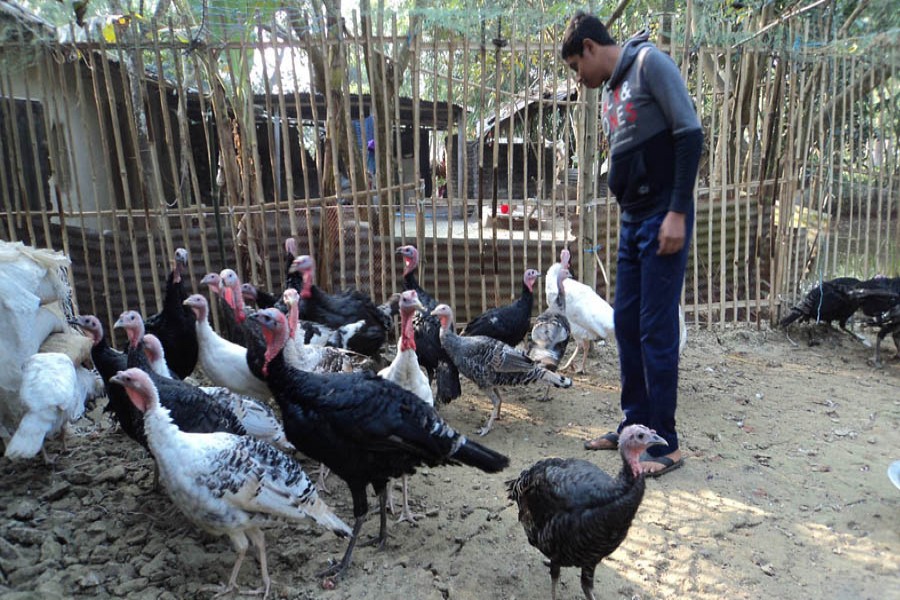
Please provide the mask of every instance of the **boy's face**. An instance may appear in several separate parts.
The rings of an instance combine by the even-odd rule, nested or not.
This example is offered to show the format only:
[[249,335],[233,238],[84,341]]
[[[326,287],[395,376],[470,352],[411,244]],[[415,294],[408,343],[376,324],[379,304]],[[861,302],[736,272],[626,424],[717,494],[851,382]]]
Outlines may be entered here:
[[599,87],[613,74],[603,67],[605,63],[602,57],[603,47],[590,39],[585,39],[583,43],[583,51],[581,55],[574,55],[567,58],[566,61],[568,65],[576,74],[576,81],[592,89]]

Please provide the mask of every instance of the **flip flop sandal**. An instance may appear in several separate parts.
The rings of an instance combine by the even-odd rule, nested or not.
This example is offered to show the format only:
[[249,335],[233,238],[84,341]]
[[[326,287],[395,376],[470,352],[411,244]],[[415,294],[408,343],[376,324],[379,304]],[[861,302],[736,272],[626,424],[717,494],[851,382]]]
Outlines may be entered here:
[[652,472],[644,472],[645,477],[649,477],[654,478],[679,468],[684,464],[684,459],[682,458],[676,461],[666,456],[654,457],[645,453],[641,455],[639,462],[651,462],[663,465],[663,468]]
[[619,435],[615,432],[610,431],[596,438],[584,441],[584,449],[589,451],[602,450],[614,450],[618,449]]

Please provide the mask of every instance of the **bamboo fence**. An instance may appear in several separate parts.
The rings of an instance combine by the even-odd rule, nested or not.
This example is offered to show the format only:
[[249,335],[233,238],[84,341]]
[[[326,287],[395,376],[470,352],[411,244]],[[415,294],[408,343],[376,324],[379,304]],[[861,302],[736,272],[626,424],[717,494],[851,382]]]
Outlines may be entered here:
[[[44,43],[38,51],[9,41],[0,46],[0,147],[1,237],[65,251],[73,261],[72,275],[79,311],[99,314],[110,326],[120,312],[134,307],[149,315],[161,307],[165,277],[176,246],[190,249],[193,288],[205,272],[232,267],[245,279],[276,292],[284,283],[283,239],[293,235],[318,260],[320,285],[329,290],[358,287],[381,302],[402,285],[395,247],[413,242],[421,251],[420,282],[455,307],[460,322],[518,295],[525,268],[547,269],[565,245],[574,251],[577,275],[613,302],[618,211],[600,164],[605,148],[597,126],[596,95],[580,93],[548,38],[508,26],[503,35],[449,36],[435,31],[407,37],[389,14],[367,29],[356,16],[340,36],[324,27],[304,36],[278,22],[257,22],[254,41],[198,44],[180,41],[173,23],[120,35],[117,42]],[[689,321],[707,326],[772,321],[816,281],[842,275],[900,274],[900,191],[897,139],[897,42],[863,53],[812,43],[808,20],[786,23],[797,47],[699,45],[671,34],[658,43],[679,64],[698,108],[706,136],[684,299]],[[344,56],[347,77],[317,77],[307,56]],[[369,86],[373,76],[385,77],[405,63],[404,85]],[[368,169],[366,118],[373,115],[375,173]]]

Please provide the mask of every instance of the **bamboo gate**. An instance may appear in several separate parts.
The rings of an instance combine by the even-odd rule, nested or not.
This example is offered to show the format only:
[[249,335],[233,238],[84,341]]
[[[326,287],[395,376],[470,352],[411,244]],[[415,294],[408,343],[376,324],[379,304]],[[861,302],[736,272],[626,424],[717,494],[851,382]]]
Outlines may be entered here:
[[[548,38],[508,26],[503,35],[448,36],[425,30],[414,36],[398,34],[398,20],[387,18],[372,36],[356,20],[346,24],[347,35],[294,35],[278,23],[259,23],[253,41],[197,44],[179,39],[171,22],[128,34],[126,24],[117,38],[66,44],[36,37],[33,29],[4,36],[0,66],[2,238],[65,251],[73,261],[72,275],[80,312],[98,314],[110,326],[120,312],[134,307],[149,315],[160,308],[169,260],[177,246],[191,252],[190,279],[194,287],[205,272],[235,267],[243,279],[279,291],[286,267],[280,245],[289,234],[318,259],[320,284],[327,289],[359,287],[381,302],[402,286],[396,246],[414,242],[422,252],[421,284],[455,308],[460,323],[519,294],[522,271],[529,266],[545,271],[565,245],[574,251],[577,278],[591,283],[613,303],[618,209],[605,187],[594,95],[579,93]],[[808,21],[785,25],[797,45],[785,47],[756,43],[706,47],[659,28],[655,39],[680,65],[701,117],[706,137],[684,301],[689,321],[697,324],[760,323],[775,318],[815,281],[845,275],[900,274],[900,189],[897,146],[898,44],[890,41],[870,52],[811,44]],[[317,79],[305,56],[337,53],[344,52],[349,77]],[[403,85],[370,85],[403,63],[407,66]]]

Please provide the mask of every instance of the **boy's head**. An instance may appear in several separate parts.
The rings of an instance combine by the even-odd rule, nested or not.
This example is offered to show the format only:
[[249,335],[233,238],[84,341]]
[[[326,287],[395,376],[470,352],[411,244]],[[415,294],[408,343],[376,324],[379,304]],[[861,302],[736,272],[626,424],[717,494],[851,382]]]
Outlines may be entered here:
[[571,19],[564,35],[560,52],[562,58],[575,73],[577,81],[589,88],[596,88],[600,86],[612,76],[620,50],[602,22],[596,17],[579,11]]
[[560,51],[561,58],[567,62],[570,57],[582,55],[584,48],[584,41],[588,39],[601,46],[613,45],[616,43],[610,35],[604,24],[595,16],[579,11],[571,19],[564,34]]

